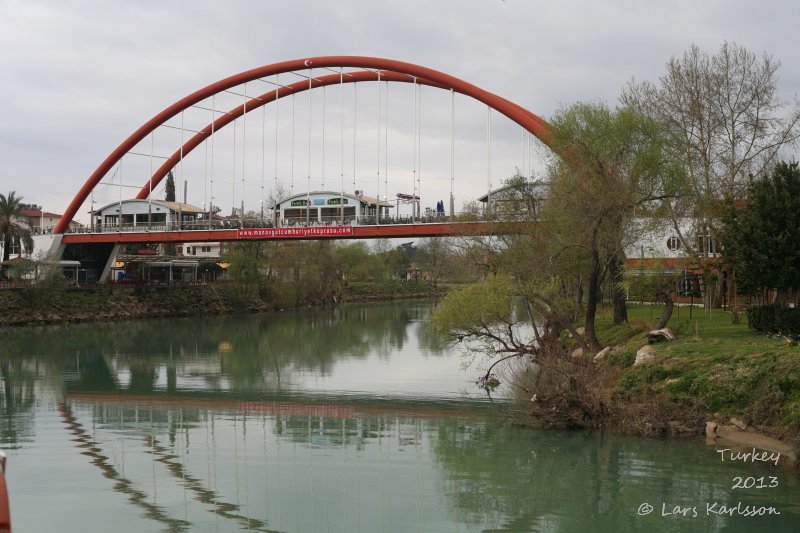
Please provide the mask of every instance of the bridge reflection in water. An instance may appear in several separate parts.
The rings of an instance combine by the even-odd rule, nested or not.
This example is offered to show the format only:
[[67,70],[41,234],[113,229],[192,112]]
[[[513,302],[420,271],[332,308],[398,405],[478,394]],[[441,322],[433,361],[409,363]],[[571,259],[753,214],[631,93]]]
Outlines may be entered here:
[[150,519],[163,523],[167,531],[224,530],[228,528],[259,531],[317,531],[321,530],[372,531],[376,522],[398,531],[418,530],[424,523],[426,499],[438,493],[430,457],[430,435],[441,416],[467,420],[454,406],[392,406],[374,402],[322,403],[311,398],[304,401],[238,399],[210,396],[157,394],[150,396],[83,392],[67,394],[58,410],[73,439],[107,479]]
[[[453,425],[479,421],[488,404],[464,402],[456,390],[439,379],[444,395],[397,394],[390,376],[377,385],[383,393],[355,383],[322,385],[342,364],[383,365],[401,350],[412,350],[406,360],[425,381],[419,358],[430,361],[433,373],[443,358],[433,355],[435,340],[423,330],[430,304],[409,303],[296,314],[203,319],[188,331],[185,319],[147,335],[148,322],[131,323],[124,335],[109,329],[103,343],[68,361],[62,374],[66,389],[58,409],[61,421],[93,466],[148,519],[157,521],[170,531],[221,530],[290,531],[371,531],[380,523],[384,530],[413,531],[444,511],[430,498],[439,492],[431,439],[441,430],[441,420]],[[468,379],[453,360],[448,365],[457,382]]]
[[[216,317],[0,331],[0,437],[10,457],[9,482],[16,528],[33,531],[249,531],[626,531],[636,529],[749,530],[756,521],[747,517],[639,518],[634,514],[643,501],[689,506],[708,501],[776,506],[782,515],[758,518],[759,529],[795,532],[800,515],[800,479],[764,465],[721,464],[716,453],[698,443],[635,439],[602,434],[525,430],[506,423],[497,405],[482,401],[455,353],[435,349],[434,336],[424,328],[431,305],[417,302],[263,316]],[[780,476],[780,491],[730,490],[733,476]],[[44,501],[49,513],[40,513]]]

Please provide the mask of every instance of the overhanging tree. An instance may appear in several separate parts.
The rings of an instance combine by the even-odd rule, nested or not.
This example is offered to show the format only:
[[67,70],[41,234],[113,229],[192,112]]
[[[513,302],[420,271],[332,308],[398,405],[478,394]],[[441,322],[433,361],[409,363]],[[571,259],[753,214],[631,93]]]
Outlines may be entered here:
[[552,120],[554,150],[561,156],[550,168],[550,197],[544,206],[542,217],[549,222],[557,255],[570,254],[585,261],[586,307],[584,315],[586,344],[594,351],[601,347],[595,331],[595,320],[603,282],[610,273],[621,272],[624,267],[624,249],[646,232],[662,223],[664,201],[680,195],[682,182],[681,174],[672,157],[670,138],[656,122],[628,108],[612,110],[602,103],[579,103],[558,112]]

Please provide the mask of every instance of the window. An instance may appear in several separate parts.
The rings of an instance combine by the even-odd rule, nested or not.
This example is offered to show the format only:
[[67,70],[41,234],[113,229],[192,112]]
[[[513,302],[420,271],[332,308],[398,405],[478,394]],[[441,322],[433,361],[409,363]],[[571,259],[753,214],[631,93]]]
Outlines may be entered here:
[[716,246],[715,239],[710,235],[706,235],[705,238],[702,236],[698,236],[698,249],[701,253],[706,252],[710,255],[716,253]]
[[670,251],[676,251],[680,249],[681,245],[680,241],[677,237],[673,236],[667,240],[667,246]]

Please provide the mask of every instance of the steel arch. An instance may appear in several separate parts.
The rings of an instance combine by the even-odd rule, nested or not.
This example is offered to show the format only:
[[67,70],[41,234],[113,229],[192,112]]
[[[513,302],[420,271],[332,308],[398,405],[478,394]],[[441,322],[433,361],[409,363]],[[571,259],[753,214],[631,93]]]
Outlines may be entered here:
[[364,56],[322,56],[274,63],[236,74],[207,86],[179,100],[156,115],[134,132],[107,157],[90,176],[73,199],[54,229],[54,233],[63,234],[69,223],[94,188],[111,168],[132,148],[162,124],[186,109],[213,95],[244,83],[268,76],[313,68],[326,68],[341,67],[385,70],[425,79],[474,98],[501,113],[527,130],[549,146],[551,138],[549,125],[541,118],[520,106],[458,78],[433,69],[401,61]]
[[[228,111],[196,133],[171,155],[153,174],[149,180],[145,183],[137,194],[136,199],[146,199],[171,169],[209,137],[245,114],[255,110],[271,102],[309,90],[341,83],[352,83],[374,81],[378,81],[378,72],[368,71],[348,72],[343,78],[339,73],[312,78],[311,83],[307,81],[300,81],[260,95]],[[384,81],[414,83],[449,90],[445,86],[423,79],[391,71],[380,71],[380,80]]]

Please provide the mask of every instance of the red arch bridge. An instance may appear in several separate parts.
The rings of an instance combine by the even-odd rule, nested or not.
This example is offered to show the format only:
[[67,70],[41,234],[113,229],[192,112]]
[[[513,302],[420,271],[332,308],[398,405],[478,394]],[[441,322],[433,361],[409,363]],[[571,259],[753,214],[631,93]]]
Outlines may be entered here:
[[[56,238],[50,253],[62,259],[80,260],[84,267],[107,273],[120,245],[143,243],[186,243],[261,240],[421,237],[486,233],[490,226],[472,216],[469,223],[455,214],[455,97],[462,94],[474,108],[485,107],[485,173],[476,172],[471,162],[467,180],[482,182],[487,209],[492,195],[492,112],[506,117],[505,124],[517,124],[522,133],[522,156],[515,166],[527,175],[532,166],[532,146],[550,146],[550,129],[546,121],[517,104],[453,76],[425,67],[395,60],[358,56],[323,56],[275,63],[232,75],[182,98],[147,121],[110,153],[84,183],[53,230]],[[449,180],[441,169],[427,172],[423,181],[422,153],[445,152],[440,142],[423,142],[423,116],[450,120]],[[442,200],[424,214],[419,207],[423,183],[441,186],[449,181],[449,211]],[[445,92],[427,108],[423,115],[423,86]],[[75,228],[71,221],[87,205],[91,224]],[[468,134],[466,154],[474,158],[477,144]],[[326,87],[339,98],[327,109]],[[399,96],[388,87],[402,84],[407,89]],[[220,216],[221,205],[231,205],[231,216]],[[389,201],[389,188],[404,190]],[[410,214],[400,215],[401,204],[409,206]],[[372,87],[358,92],[358,86],[370,82]],[[194,203],[187,202],[190,182]]]

